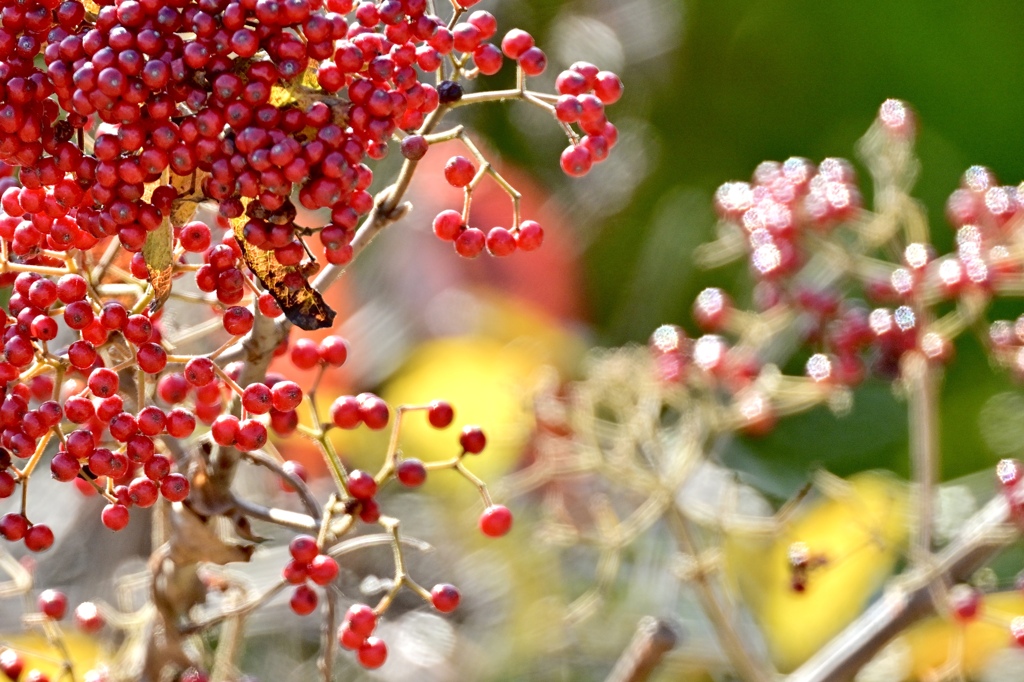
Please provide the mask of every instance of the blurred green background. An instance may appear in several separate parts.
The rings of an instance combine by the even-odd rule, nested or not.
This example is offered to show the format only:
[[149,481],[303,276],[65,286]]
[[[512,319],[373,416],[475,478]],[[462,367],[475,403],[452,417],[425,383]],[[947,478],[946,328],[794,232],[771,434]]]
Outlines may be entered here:
[[[943,216],[944,201],[969,165],[982,164],[993,169],[1002,182],[1015,184],[1024,178],[1024,156],[1020,153],[1024,100],[1022,5],[1008,0],[965,4],[939,0],[862,0],[852,3],[715,0],[581,0],[566,2],[514,0],[496,7],[502,25],[515,24],[533,32],[551,56],[550,79],[573,59],[584,58],[621,73],[627,93],[609,114],[623,134],[611,160],[580,181],[566,179],[557,168],[558,131],[548,138],[526,107],[495,107],[477,111],[475,123],[508,160],[536,170],[574,225],[585,267],[589,313],[597,345],[643,342],[658,323],[673,322],[694,330],[689,311],[694,296],[711,282],[729,289],[742,304],[749,277],[742,266],[704,273],[692,266],[691,249],[712,235],[711,193],[724,181],[748,178],[759,161],[798,155],[817,161],[830,155],[854,159],[854,146],[886,97],[907,100],[918,113],[921,172],[915,193],[926,205],[939,251],[949,250],[953,235]],[[727,457],[768,491],[784,497],[800,486],[811,468],[821,465],[843,475],[866,468],[885,467],[906,474],[905,405],[893,397],[887,383],[870,383],[858,392],[854,413],[838,421],[824,409],[786,422],[769,438],[739,444]],[[977,421],[987,397],[1012,387],[1001,371],[991,369],[976,339],[964,339],[944,384],[942,476],[947,480],[993,465],[999,455],[986,446]],[[1005,304],[994,311],[994,317],[1013,318],[1020,308]],[[871,191],[859,165],[865,195]]]

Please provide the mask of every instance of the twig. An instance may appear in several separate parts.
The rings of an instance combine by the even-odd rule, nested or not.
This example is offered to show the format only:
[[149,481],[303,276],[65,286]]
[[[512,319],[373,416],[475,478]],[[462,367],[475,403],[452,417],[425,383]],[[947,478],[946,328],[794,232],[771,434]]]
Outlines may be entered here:
[[676,646],[679,638],[676,631],[669,622],[651,617],[646,617],[641,620],[631,641],[604,682],[645,682],[655,670],[666,654]]
[[786,678],[786,682],[843,682],[850,679],[894,637],[914,623],[934,613],[936,608],[931,594],[938,581],[951,583],[964,582],[1001,550],[1020,538],[1020,528],[1006,524],[1010,510],[1004,496],[997,496],[967,522],[959,536],[937,556],[934,567],[922,566],[907,573],[880,599],[796,671]]
[[[721,645],[734,666],[739,677],[747,682],[769,682],[773,676],[769,673],[770,665],[766,662],[757,661],[734,627],[729,616],[724,609],[707,574],[703,571],[696,571],[692,577],[698,598],[705,613],[711,621]],[[681,551],[692,556],[699,556],[699,551],[687,525],[687,520],[679,509],[673,505],[667,513],[667,519]]]

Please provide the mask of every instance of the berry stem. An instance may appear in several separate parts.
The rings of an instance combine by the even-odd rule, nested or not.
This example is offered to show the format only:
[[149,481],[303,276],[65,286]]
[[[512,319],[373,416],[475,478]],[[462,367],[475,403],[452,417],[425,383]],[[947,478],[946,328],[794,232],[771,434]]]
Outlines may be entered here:
[[934,521],[934,489],[936,482],[939,449],[937,427],[938,395],[938,383],[937,370],[930,365],[923,354],[915,350],[906,353],[902,360],[902,373],[906,381],[908,396],[908,419],[911,463],[917,498],[917,525],[914,545],[911,550],[911,560],[918,563],[931,561],[932,526]]

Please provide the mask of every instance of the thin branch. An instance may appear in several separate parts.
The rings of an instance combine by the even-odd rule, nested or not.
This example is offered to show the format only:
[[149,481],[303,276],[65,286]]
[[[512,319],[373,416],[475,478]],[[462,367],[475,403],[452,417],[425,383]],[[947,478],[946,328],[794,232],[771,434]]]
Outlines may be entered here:
[[650,678],[667,653],[678,645],[679,635],[669,622],[651,617],[646,617],[641,620],[631,641],[604,682],[644,682]]

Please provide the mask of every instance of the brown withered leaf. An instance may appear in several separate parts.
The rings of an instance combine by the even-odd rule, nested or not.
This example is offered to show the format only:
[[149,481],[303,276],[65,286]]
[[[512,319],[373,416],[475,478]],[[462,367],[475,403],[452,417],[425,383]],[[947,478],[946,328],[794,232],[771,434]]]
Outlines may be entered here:
[[[149,307],[151,314],[159,310],[170,295],[172,287],[173,263],[173,232],[170,221],[165,218],[159,228],[147,234],[142,251],[154,294]],[[149,201],[156,188],[168,181],[168,171],[158,182],[151,183],[145,188],[144,200]]]
[[273,252],[258,248],[245,241],[243,230],[247,220],[244,216],[231,221],[236,239],[242,250],[243,258],[250,269],[274,298],[290,322],[301,329],[309,331],[332,326],[336,313],[326,303],[319,292],[310,286],[304,265],[287,266],[280,263]]

